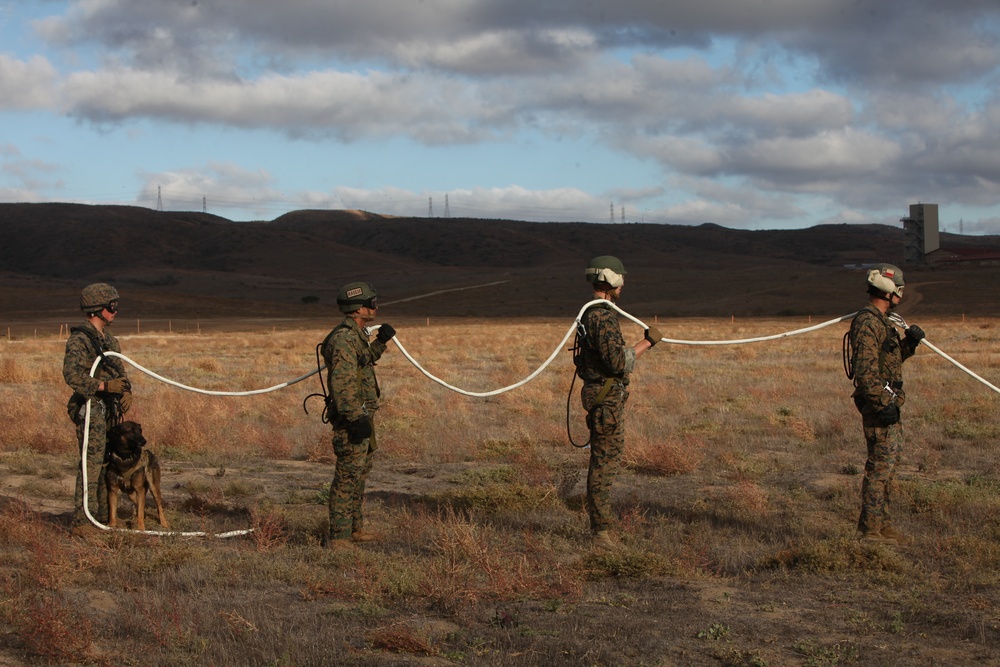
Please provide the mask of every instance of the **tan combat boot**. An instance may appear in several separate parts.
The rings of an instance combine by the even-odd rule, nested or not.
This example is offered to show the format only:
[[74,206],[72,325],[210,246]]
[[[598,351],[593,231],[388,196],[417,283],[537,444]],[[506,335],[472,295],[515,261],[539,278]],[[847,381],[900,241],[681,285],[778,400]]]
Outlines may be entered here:
[[616,549],[616,545],[607,530],[594,531],[592,544],[595,550],[607,552],[613,551]]
[[899,544],[907,545],[910,541],[908,536],[891,526],[885,526],[880,532],[881,536],[890,540],[894,540]]
[[378,537],[373,533],[363,530],[352,532],[351,539],[354,542],[362,543],[378,541]]
[[868,531],[861,531],[859,535],[859,540],[863,542],[893,545],[899,544],[895,538],[884,535],[883,531],[875,530],[870,530]]

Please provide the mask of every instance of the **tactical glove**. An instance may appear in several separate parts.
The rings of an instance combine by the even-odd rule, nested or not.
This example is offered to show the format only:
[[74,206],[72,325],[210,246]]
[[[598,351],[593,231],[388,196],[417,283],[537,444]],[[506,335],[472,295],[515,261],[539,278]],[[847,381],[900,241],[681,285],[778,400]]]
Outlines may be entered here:
[[371,437],[373,433],[373,426],[370,418],[366,416],[348,423],[347,428],[351,443],[359,443],[366,439]]
[[884,427],[893,425],[899,423],[900,419],[900,410],[898,404],[893,403],[880,410],[877,414],[879,425]]
[[925,338],[925,333],[919,326],[911,325],[906,329],[905,333],[906,337],[912,341],[914,345],[920,344],[918,343]]
[[126,391],[122,393],[119,399],[119,403],[121,408],[122,413],[127,413],[132,405],[133,399],[131,392]]
[[130,384],[127,378],[121,377],[108,380],[105,381],[105,392],[111,394],[119,395],[130,390]]
[[660,331],[656,327],[650,326],[645,331],[644,336],[645,340],[650,341],[651,347],[660,341],[663,337]]
[[385,344],[397,334],[395,330],[390,324],[382,323],[379,328],[376,335],[376,340],[384,344]]

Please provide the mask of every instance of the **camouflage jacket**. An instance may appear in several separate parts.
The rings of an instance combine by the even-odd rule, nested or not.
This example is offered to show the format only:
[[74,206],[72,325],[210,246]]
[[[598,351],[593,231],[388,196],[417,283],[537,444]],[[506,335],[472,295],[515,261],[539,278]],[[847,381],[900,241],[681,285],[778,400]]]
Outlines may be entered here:
[[380,394],[375,373],[375,364],[386,349],[386,345],[376,340],[372,343],[352,318],[348,317],[343,322],[332,330],[323,343],[321,351],[327,367],[327,386],[329,398],[329,415],[331,422],[339,420],[354,421],[378,409]]
[[586,383],[604,382],[608,377],[620,378],[623,385],[629,385],[629,374],[633,371],[636,357],[634,348],[627,345],[622,335],[616,312],[607,305],[598,305],[588,309],[580,320],[583,334],[580,339],[580,359],[577,371],[582,380]]
[[[102,334],[88,321],[72,329],[66,344],[63,366],[63,376],[67,384],[74,392],[74,396],[87,400],[95,396],[101,381],[118,377],[127,377],[124,361],[115,357],[109,357],[97,367],[94,378],[89,375],[94,361],[101,352],[111,351],[121,353],[120,343],[113,335],[106,331]],[[95,341],[100,343],[100,349],[95,348]]]
[[905,400],[903,389],[902,363],[914,354],[916,345],[905,337],[901,339],[897,331],[888,318],[873,306],[869,305],[860,311],[853,321],[849,334],[853,352],[851,359],[854,375],[855,390],[853,396],[856,404],[864,414],[872,414],[888,406],[894,398],[885,388],[887,382],[897,395],[896,403],[901,406]]

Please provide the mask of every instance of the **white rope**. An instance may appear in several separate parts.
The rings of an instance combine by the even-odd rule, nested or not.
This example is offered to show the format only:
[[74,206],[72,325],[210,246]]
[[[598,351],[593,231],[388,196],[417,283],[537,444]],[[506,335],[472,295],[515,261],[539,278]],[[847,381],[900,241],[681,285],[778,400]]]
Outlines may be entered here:
[[[112,527],[101,523],[90,513],[89,504],[88,473],[87,466],[88,460],[87,456],[92,399],[88,399],[85,412],[84,433],[81,445],[81,462],[83,497],[83,509],[86,517],[93,525],[103,530],[163,536],[194,537],[213,536],[217,538],[226,538],[245,535],[254,532],[253,528],[241,529],[215,534],[202,531],[167,531],[137,530]],[[243,396],[271,392],[292,385],[320,371],[315,371],[290,381],[264,389],[241,392],[226,392],[205,390],[181,384],[159,375],[117,352],[107,351],[104,356],[112,356],[120,358],[148,375],[168,384],[194,392],[215,395]],[[95,360],[90,371],[90,376],[94,377],[96,370],[102,360],[99,355]]]
[[[925,345],[931,350],[994,391],[1000,394],[1000,389],[972,371],[933,345],[924,338],[919,342]],[[893,312],[887,318],[905,331],[910,328],[903,318],[897,313]]]
[[[596,299],[583,305],[573,323],[550,355],[535,371],[516,383],[494,390],[481,392],[466,390],[455,386],[430,373],[409,353],[396,335],[393,339],[404,357],[426,377],[446,388],[469,397],[491,397],[523,386],[539,375],[553,362],[575,331],[587,309],[596,305],[605,304],[644,329],[650,328],[644,322],[625,311],[612,302],[604,299]],[[227,396],[246,396],[273,392],[300,382],[322,371],[326,366],[321,366],[315,370],[291,380],[267,388],[245,391],[221,391],[200,389],[171,380],[144,367],[120,353],[106,352],[107,356],[119,357],[144,373],[162,382],[185,390],[208,395]],[[745,344],[770,341],[807,333],[851,319],[855,316],[856,312],[804,328],[776,334],[750,338],[719,340],[692,340],[661,338],[660,342],[679,345],[724,345]],[[973,372],[924,339],[922,344],[993,390],[1000,393],[1000,389]],[[86,454],[91,414],[91,400],[87,401],[81,459],[84,490],[87,486]],[[201,532],[144,531],[127,531],[147,534],[185,536],[204,536],[209,534]],[[100,523],[91,514],[88,507],[88,495],[85,491],[83,502],[85,514],[93,524],[105,530],[112,529]],[[252,528],[214,535],[221,538],[236,536],[254,532]],[[890,318],[905,331],[908,327],[900,316],[893,314]],[[379,329],[378,325],[365,328],[369,336]],[[99,356],[92,365],[91,374],[92,378],[100,361]]]
[[401,352],[420,372],[433,381],[457,393],[472,397],[489,397],[510,391],[526,384],[536,377],[552,363],[575,330],[577,324],[573,324],[551,354],[536,370],[519,382],[492,391],[480,392],[465,390],[450,384],[432,374],[420,365],[409,353],[398,339],[398,335],[393,339]]
[[[611,307],[626,318],[638,324],[646,330],[648,326],[610,301],[602,299],[597,299],[584,304],[581,308],[574,322],[548,358],[531,374],[519,382],[491,391],[479,392],[462,389],[448,383],[430,373],[416,361],[399,341],[398,335],[394,337],[397,346],[403,354],[420,372],[433,381],[455,392],[472,397],[487,397],[497,395],[521,387],[535,378],[552,363],[574,332],[586,310],[594,305],[605,304]],[[843,317],[798,330],[763,337],[729,340],[707,341],[696,341],[661,338],[662,342],[687,345],[721,345],[760,342],[782,338],[810,332],[852,318],[855,313]],[[377,330],[377,326],[369,327],[370,331]]]

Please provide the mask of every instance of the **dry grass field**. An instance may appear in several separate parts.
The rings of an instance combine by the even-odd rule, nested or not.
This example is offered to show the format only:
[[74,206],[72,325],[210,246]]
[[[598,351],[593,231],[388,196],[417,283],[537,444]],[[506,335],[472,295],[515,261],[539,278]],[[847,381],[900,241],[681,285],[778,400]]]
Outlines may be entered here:
[[[249,536],[228,539],[153,537],[119,532],[81,539],[68,534],[76,456],[61,370],[63,342],[55,333],[0,342],[0,664],[171,665],[918,665],[1000,664],[1000,474],[997,464],[1000,397],[924,347],[906,366],[906,447],[899,482],[898,523],[913,543],[896,547],[858,543],[854,529],[865,457],[861,429],[841,362],[844,323],[801,336],[741,346],[660,345],[638,361],[628,415],[626,465],[614,488],[621,549],[608,555],[591,551],[583,495],[588,454],[566,440],[566,403],[573,370],[568,352],[530,384],[490,399],[464,397],[429,381],[391,345],[378,368],[385,401],[379,419],[379,456],[368,485],[367,516],[382,541],[344,553],[321,548],[333,456],[319,401],[301,402],[320,386],[316,376],[277,392],[250,397],[215,397],[180,391],[133,370],[136,418],[161,461],[168,518],[175,529],[216,532],[253,526]],[[315,347],[325,328],[286,330],[269,325],[257,332],[119,333],[125,355],[159,374],[200,388],[237,391],[273,386],[316,368]],[[404,346],[432,373],[464,389],[486,391],[516,382],[536,368],[562,339],[570,320],[392,321]],[[1000,320],[953,317],[920,318],[930,342],[996,384],[1000,378]],[[694,340],[742,338],[807,327],[806,318],[659,320],[666,337]],[[572,396],[574,437],[586,439],[577,396]],[[626,338],[639,340],[639,327],[625,323]],[[131,520],[133,507],[123,499],[121,515]]]

